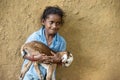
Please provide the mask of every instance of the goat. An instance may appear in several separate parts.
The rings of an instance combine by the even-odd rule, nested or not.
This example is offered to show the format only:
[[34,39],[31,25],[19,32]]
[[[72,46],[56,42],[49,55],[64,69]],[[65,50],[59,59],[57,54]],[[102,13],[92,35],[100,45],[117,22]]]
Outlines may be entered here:
[[[61,52],[56,52],[52,50],[47,46],[41,42],[36,41],[32,41],[32,42],[25,43],[21,48],[21,54],[24,53],[28,53],[28,55],[35,55],[43,53],[48,56],[52,56],[51,52],[53,52],[59,55],[62,59],[62,65],[66,67],[69,67],[73,60],[73,55],[69,52],[65,51]],[[20,79],[23,80],[25,73],[27,72],[33,62],[33,66],[34,65],[36,72],[37,72],[40,79],[41,80],[43,80],[43,76],[40,71],[38,67],[38,64],[41,64],[47,71],[47,73],[46,80],[52,80],[50,79],[55,80],[55,76],[54,72],[56,68],[57,64],[48,64],[42,63],[38,61],[33,61],[35,62],[29,61],[28,62],[28,63],[24,65],[23,69],[21,70]]]

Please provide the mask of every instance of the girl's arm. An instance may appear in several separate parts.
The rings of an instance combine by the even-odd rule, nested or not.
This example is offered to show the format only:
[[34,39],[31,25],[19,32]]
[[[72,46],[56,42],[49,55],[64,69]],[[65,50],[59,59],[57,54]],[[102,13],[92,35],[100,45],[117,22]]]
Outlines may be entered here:
[[38,61],[43,63],[45,63],[43,62],[48,63],[49,59],[49,57],[44,54],[33,55],[29,55],[27,54],[22,57],[25,59],[27,59],[31,61]]

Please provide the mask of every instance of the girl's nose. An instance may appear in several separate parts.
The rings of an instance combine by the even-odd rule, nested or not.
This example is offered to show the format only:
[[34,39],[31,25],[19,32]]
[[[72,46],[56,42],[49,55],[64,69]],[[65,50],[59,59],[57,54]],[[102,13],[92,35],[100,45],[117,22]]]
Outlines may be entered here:
[[55,22],[53,25],[54,28],[58,26],[57,25]]

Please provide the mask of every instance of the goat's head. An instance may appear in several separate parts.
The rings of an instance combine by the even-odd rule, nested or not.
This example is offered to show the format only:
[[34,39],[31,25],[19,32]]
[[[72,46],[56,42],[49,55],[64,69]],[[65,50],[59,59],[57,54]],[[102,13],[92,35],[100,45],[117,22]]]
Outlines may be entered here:
[[73,57],[72,53],[65,51],[62,57],[62,65],[65,67],[69,67],[73,61]]

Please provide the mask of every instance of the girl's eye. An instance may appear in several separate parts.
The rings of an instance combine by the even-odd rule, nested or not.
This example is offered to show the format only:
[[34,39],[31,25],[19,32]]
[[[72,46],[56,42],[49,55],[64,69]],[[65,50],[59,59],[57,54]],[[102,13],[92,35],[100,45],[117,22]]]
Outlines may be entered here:
[[59,25],[62,23],[60,22],[58,22],[50,21],[50,24],[54,24]]
[[50,24],[53,24],[55,22],[51,21],[50,20]]
[[58,25],[59,25],[62,23],[60,22],[55,23]]

